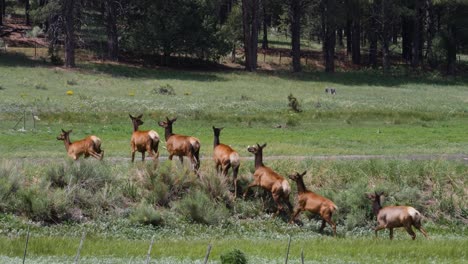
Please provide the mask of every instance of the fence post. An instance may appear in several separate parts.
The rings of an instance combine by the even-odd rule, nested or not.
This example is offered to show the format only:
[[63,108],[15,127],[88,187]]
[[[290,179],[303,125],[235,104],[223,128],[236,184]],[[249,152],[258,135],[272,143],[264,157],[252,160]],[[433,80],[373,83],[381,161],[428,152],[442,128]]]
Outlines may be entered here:
[[30,233],[30,225],[28,225],[27,234],[25,246],[23,257],[23,261],[22,263],[24,264],[25,262],[27,251],[29,241]]
[[205,254],[204,264],[207,264],[208,262],[209,257],[211,250],[212,245],[210,243],[208,246],[206,256]]
[[149,264],[150,262],[150,256],[152,249],[152,248],[154,241],[154,234],[151,240],[151,241],[147,254],[146,264]]
[[83,231],[79,246],[77,252],[77,253],[75,257],[74,263],[77,264],[79,262],[80,252],[82,248],[86,234],[86,233],[87,232]]
[[288,263],[288,259],[290,248],[291,240],[291,236],[289,236],[288,246],[287,249],[285,263],[286,264]]

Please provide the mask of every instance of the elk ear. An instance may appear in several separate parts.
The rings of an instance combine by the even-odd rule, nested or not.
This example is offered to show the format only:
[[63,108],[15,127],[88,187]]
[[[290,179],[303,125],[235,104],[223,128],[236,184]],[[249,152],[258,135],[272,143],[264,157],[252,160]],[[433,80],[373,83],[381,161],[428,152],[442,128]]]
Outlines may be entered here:
[[365,195],[368,199],[373,200],[375,199],[375,195],[373,194],[367,194]]
[[137,118],[141,119],[143,116],[143,114],[140,114]]
[[215,126],[212,126],[212,129],[215,130],[216,129]]
[[134,118],[130,113],[129,116],[131,119],[135,119]]
[[267,146],[267,143],[265,143],[261,146],[259,147],[262,148],[262,149]]
[[299,175],[303,176],[308,172],[306,171],[305,171],[301,174]]
[[176,117],[172,119],[171,122],[175,122],[177,119],[177,117]]
[[68,133],[72,133],[73,131],[74,130],[69,130]]
[[60,130],[64,133],[65,133],[67,132],[63,129]]

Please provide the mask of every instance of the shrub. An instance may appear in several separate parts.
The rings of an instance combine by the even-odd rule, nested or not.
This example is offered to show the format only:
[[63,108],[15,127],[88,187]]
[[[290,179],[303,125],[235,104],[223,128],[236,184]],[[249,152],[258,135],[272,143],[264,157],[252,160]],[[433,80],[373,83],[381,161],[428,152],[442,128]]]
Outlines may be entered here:
[[5,212],[10,208],[15,206],[12,206],[15,193],[19,190],[20,186],[19,172],[15,166],[10,163],[5,162],[1,164],[0,171],[0,212]]
[[147,203],[143,202],[138,206],[134,209],[133,209],[131,215],[130,213],[130,218],[131,222],[145,225],[162,226],[164,223],[163,219],[160,213],[155,210],[153,206]]
[[214,201],[210,200],[208,195],[199,190],[195,190],[195,191],[189,194],[182,199],[176,206],[178,212],[192,222],[204,224],[208,225],[212,225],[219,224],[228,217],[228,210],[222,205],[220,205]]
[[152,91],[154,94],[167,95],[176,95],[176,94],[173,87],[169,84],[165,84],[167,85],[161,85],[158,87],[153,89]]
[[248,263],[245,255],[242,251],[238,249],[234,249],[234,250],[228,252],[220,256],[222,264],[244,264]]
[[287,97],[289,102],[288,105],[291,109],[292,110],[297,113],[302,112],[301,108],[300,110],[300,105],[296,97],[293,96],[292,93]]

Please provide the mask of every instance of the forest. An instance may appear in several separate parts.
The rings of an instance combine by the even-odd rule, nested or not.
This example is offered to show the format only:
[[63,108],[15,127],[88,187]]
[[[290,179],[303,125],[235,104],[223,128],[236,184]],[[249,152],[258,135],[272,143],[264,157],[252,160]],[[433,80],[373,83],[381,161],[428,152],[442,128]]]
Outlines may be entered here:
[[[184,63],[217,62],[222,57],[232,54],[232,59],[236,60],[236,52],[241,53],[240,60],[246,71],[255,71],[258,66],[258,53],[267,52],[271,44],[270,33],[274,32],[291,40],[285,56],[291,57],[291,70],[299,73],[302,69],[301,59],[310,56],[301,45],[304,40],[315,41],[321,45],[321,58],[326,72],[334,72],[337,57],[342,49],[353,65],[380,68],[385,72],[393,65],[405,65],[412,68],[437,69],[449,75],[456,74],[458,57],[467,51],[468,35],[468,2],[461,0],[413,0],[409,1],[377,0],[290,0],[286,1],[272,0],[172,0],[135,0],[131,1],[119,0],[0,0],[0,33],[3,38],[14,30],[2,25],[5,20],[13,14],[24,14],[22,18],[25,24],[32,27],[30,34],[46,38],[49,58],[52,62],[70,67],[76,67],[75,54],[77,49],[89,50],[108,60],[136,62],[146,65],[170,65]],[[63,58],[58,53],[63,49]]]

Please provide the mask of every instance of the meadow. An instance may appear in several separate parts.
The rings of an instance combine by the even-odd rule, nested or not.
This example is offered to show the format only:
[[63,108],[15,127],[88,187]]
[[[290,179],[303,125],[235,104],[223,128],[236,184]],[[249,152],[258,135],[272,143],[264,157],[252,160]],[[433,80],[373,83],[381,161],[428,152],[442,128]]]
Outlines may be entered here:
[[[254,73],[217,68],[197,69],[145,68],[123,64],[87,63],[72,71],[56,68],[22,55],[8,53],[0,57],[0,263],[17,263],[22,257],[27,227],[32,228],[28,259],[38,263],[57,263],[73,261],[83,230],[87,235],[81,255],[81,263],[115,263],[144,262],[150,239],[155,236],[152,263],[201,263],[209,243],[213,245],[211,260],[216,264],[224,253],[235,248],[242,250],[251,263],[283,263],[288,239],[292,237],[290,261],[298,264],[302,248],[307,263],[431,262],[442,263],[463,263],[467,261],[467,187],[468,169],[463,158],[468,148],[468,130],[468,76],[446,77],[436,73],[412,72],[402,68],[395,69],[388,75],[368,69],[351,72],[344,71],[329,75],[316,71],[294,74],[283,71],[261,71]],[[332,199],[340,209],[336,216],[338,237],[334,239],[328,226],[323,234],[318,234],[319,218],[305,214],[301,216],[302,225],[287,225],[285,216],[271,219],[273,204],[270,197],[262,191],[252,191],[246,199],[233,199],[230,179],[217,178],[212,161],[213,125],[224,128],[220,141],[230,145],[241,154],[240,188],[244,188],[251,180],[254,168],[251,154],[246,151],[247,145],[267,143],[265,151],[266,164],[285,176],[293,172],[307,170],[306,185],[312,190]],[[144,114],[142,129],[154,129],[163,137],[163,130],[156,123],[166,117],[178,117],[173,132],[197,136],[202,143],[201,180],[177,163],[165,160],[168,152],[160,145],[161,159],[156,168],[151,161],[130,163],[130,137],[132,130],[129,115]],[[375,240],[372,229],[376,224],[364,194],[375,190],[387,192],[385,204],[411,204],[426,216],[424,224],[432,240],[425,240],[419,232],[415,242],[402,230],[397,231],[395,241],[388,240],[388,232],[383,230]],[[75,164],[68,159],[62,142],[55,140],[61,129],[73,129],[72,141],[93,133],[101,138],[106,154],[103,162],[85,160]],[[379,158],[359,160],[341,160],[342,155],[383,155]],[[298,99],[302,112],[290,110],[287,98],[290,93]],[[330,86],[338,90],[335,96],[323,92]],[[456,160],[445,160],[446,155],[456,155]],[[292,201],[296,191],[293,183]]]

